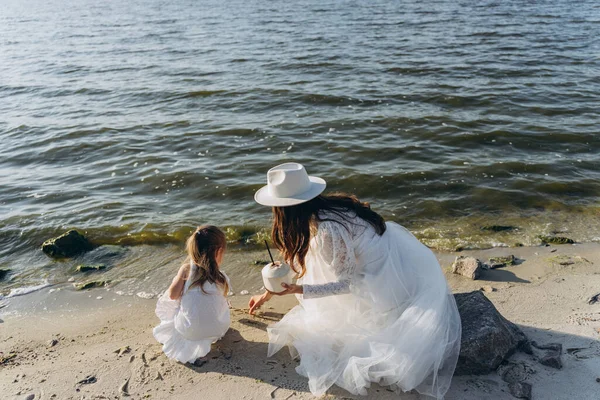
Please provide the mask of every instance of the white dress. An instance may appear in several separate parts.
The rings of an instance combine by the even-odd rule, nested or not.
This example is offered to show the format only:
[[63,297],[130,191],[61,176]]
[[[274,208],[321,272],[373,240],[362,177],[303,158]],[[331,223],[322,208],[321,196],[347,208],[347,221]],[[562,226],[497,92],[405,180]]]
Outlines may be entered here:
[[320,222],[317,233],[311,240],[306,260],[306,275],[297,282],[304,286],[304,294],[297,296],[300,304],[287,313],[282,320],[268,328],[269,342],[268,357],[287,345],[293,357],[299,357],[298,373],[308,378],[311,392],[320,397],[334,384],[354,394],[365,395],[372,381],[403,391],[416,390],[422,394],[441,399],[449,388],[460,350],[461,326],[457,307],[435,255],[406,229],[397,224],[388,222],[386,232],[380,237],[368,223],[352,214],[347,214],[353,223],[347,223],[335,214],[327,213],[320,216],[332,220]]
[[[190,263],[190,275],[184,286],[184,292],[180,300],[171,300],[166,292],[158,299],[155,313],[161,321],[153,330],[154,337],[158,342],[163,344],[163,350],[167,357],[183,363],[194,362],[197,358],[205,356],[211,350],[211,344],[220,339],[228,331],[230,324],[230,314],[229,305],[221,287],[206,281],[203,286],[204,292],[199,286],[189,287],[198,268],[195,264]],[[229,278],[224,274],[228,282]]]

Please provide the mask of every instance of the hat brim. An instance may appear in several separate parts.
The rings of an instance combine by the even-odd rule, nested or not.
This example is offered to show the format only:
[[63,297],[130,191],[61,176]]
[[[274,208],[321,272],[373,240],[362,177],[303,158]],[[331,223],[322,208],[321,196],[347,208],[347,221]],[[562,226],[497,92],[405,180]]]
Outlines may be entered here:
[[274,207],[283,207],[292,206],[306,202],[316,197],[324,191],[326,187],[326,181],[318,177],[308,176],[311,183],[310,189],[293,197],[280,198],[272,196],[268,191],[268,186],[265,186],[259,189],[255,194],[254,198],[256,202],[262,205]]

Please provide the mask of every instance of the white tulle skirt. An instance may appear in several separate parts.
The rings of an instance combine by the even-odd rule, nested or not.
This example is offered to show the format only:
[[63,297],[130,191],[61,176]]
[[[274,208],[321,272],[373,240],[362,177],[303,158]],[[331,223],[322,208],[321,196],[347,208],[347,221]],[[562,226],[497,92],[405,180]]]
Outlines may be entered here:
[[[268,328],[270,357],[284,346],[289,346],[292,356],[301,358],[296,372],[308,378],[311,392],[317,396],[323,395],[333,384],[338,385],[351,393],[365,395],[372,382],[390,386],[399,391],[416,391],[441,400],[449,387],[460,349],[461,325],[457,307],[435,255],[404,228],[390,222],[383,236],[374,235],[357,244],[356,252],[360,267],[349,294],[311,299],[299,298],[300,304],[294,308],[279,322]],[[333,278],[317,264],[317,257],[308,253],[307,258],[307,272],[300,284],[322,284]]]
[[204,293],[198,288],[192,288],[185,293],[181,300],[170,300],[167,295],[161,296],[158,300],[155,313],[161,321],[153,330],[153,335],[158,342],[163,344],[162,350],[168,358],[173,359],[182,363],[193,362],[198,358],[203,357],[211,351],[211,344],[220,339],[228,331],[230,324],[230,315],[229,306],[224,296],[218,293]]

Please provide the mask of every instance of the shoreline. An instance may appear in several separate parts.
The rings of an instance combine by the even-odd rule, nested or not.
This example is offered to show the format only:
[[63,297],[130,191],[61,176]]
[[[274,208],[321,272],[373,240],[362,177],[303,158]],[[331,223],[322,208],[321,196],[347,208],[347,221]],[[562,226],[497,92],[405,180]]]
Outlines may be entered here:
[[[213,348],[204,366],[181,365],[168,360],[152,336],[151,328],[159,322],[154,315],[155,299],[116,295],[114,288],[93,289],[82,292],[51,287],[26,295],[8,299],[8,306],[0,309],[2,357],[15,356],[0,365],[0,391],[18,400],[32,393],[38,398],[74,399],[85,398],[121,398],[124,381],[129,378],[127,391],[131,398],[178,399],[208,398],[223,399],[312,399],[306,380],[294,371],[295,363],[284,350],[270,359],[266,358],[267,339],[266,326],[277,320],[297,302],[292,296],[277,298],[266,304],[258,317],[249,316],[244,310],[249,296],[234,295],[229,298],[233,306],[231,330]],[[600,243],[528,248],[497,248],[488,250],[464,251],[459,255],[471,255],[483,260],[492,256],[511,254],[524,261],[518,265],[483,271],[479,280],[473,280],[448,272],[456,253],[436,253],[453,292],[465,292],[491,286],[493,291],[483,292],[507,319],[518,324],[531,339],[540,343],[561,342],[564,349],[581,349],[571,353],[564,351],[562,371],[549,368],[517,354],[511,358],[537,371],[528,378],[533,386],[533,398],[570,399],[575,392],[580,398],[591,398],[600,388],[596,380],[600,375],[600,304],[588,305],[586,299],[600,290]],[[512,399],[505,382],[494,373],[489,375],[455,377],[446,399]],[[398,396],[374,384],[366,397],[352,396],[340,388],[333,388],[323,399],[357,398],[392,399]],[[573,264],[561,265],[558,257],[569,257]],[[77,384],[92,375],[96,382]],[[415,394],[407,394],[402,399],[418,399]],[[114,351],[130,348],[120,355]]]

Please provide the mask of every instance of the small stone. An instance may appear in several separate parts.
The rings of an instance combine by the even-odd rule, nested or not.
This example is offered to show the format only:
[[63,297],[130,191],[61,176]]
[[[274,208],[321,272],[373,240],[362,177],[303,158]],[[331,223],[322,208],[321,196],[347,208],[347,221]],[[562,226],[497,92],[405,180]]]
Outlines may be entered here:
[[163,380],[163,378],[159,370],[158,372],[157,370],[155,380]]
[[106,269],[106,265],[104,264],[90,265],[83,264],[76,267],[76,271],[78,272],[82,272],[99,271]]
[[515,382],[509,384],[509,390],[512,395],[517,398],[526,399],[531,399],[532,388],[531,384],[524,382]]
[[510,256],[493,257],[489,259],[488,263],[491,269],[499,268],[514,265],[516,264],[516,257],[513,255],[508,255]]
[[97,296],[96,299],[99,300],[103,299],[103,297],[101,296]]
[[559,353],[555,351],[551,351],[546,354],[546,355],[541,358],[540,358],[539,362],[543,365],[553,368],[557,369],[561,369],[562,367],[562,363],[560,353]]
[[35,398],[35,394],[30,394],[24,399],[27,400],[34,400]]
[[53,347],[58,344],[59,341],[56,339],[52,339],[47,342],[47,347],[51,348],[52,347]]
[[130,363],[134,361],[135,357],[135,355],[131,355],[129,359],[129,361]]
[[482,287],[481,290],[487,293],[495,292],[497,290],[491,286],[487,285],[486,285]]
[[471,279],[475,280],[479,278],[482,267],[482,263],[477,259],[473,257],[461,256],[457,256],[452,266],[452,273],[462,275]]
[[548,245],[551,244],[573,244],[574,240],[571,239],[566,237],[554,236],[547,236],[541,235],[537,237],[541,240],[542,244]]
[[246,290],[242,290],[240,293],[240,295],[248,295],[249,293],[250,292]]
[[600,377],[597,377],[596,380],[596,382],[600,383]]

